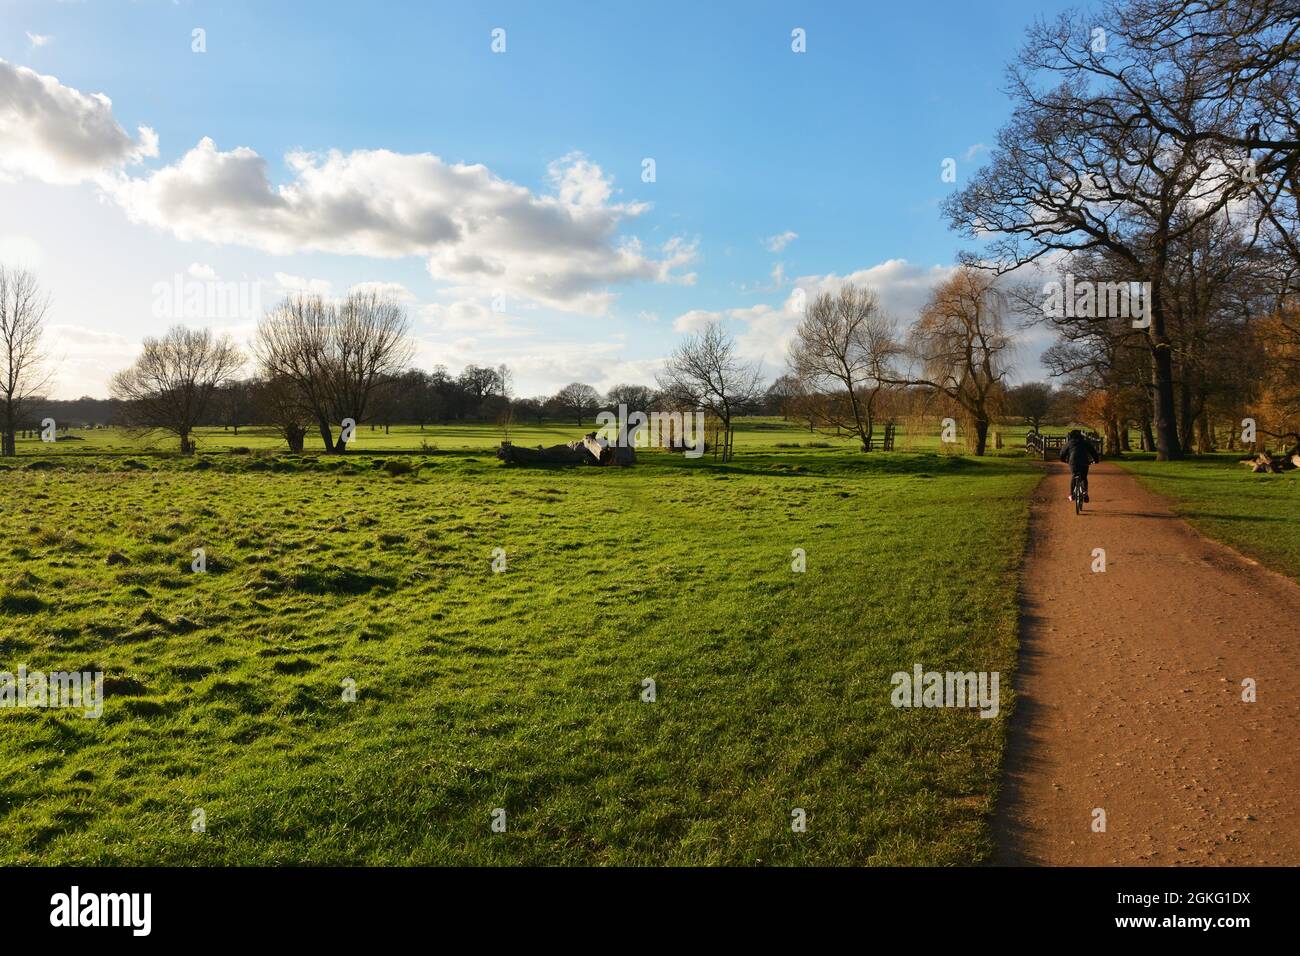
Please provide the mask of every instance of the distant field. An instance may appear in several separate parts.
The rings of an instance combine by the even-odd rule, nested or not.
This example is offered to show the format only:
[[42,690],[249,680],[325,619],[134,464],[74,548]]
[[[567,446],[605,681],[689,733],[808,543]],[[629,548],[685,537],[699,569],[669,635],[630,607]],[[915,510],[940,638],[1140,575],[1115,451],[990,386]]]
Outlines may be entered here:
[[1238,454],[1220,454],[1174,462],[1156,462],[1152,456],[1137,456],[1121,462],[1154,491],[1172,500],[1177,513],[1210,537],[1216,538],[1265,564],[1300,581],[1300,470],[1276,474],[1254,474],[1238,462]]
[[[496,424],[450,423],[421,427],[409,425],[393,426],[389,431],[364,425],[358,428],[352,451],[360,453],[478,451],[495,450],[507,434]],[[43,442],[36,438],[18,439],[18,455],[175,453],[179,441],[166,434],[139,436],[118,428],[85,429],[72,428],[66,438],[61,431],[59,442]],[[848,437],[809,431],[806,426],[779,418],[749,417],[738,420],[736,447],[739,452],[800,448],[854,449],[857,445]],[[237,449],[286,451],[287,447],[274,429],[267,427],[244,427],[237,430],[204,427],[196,433],[198,453],[219,453]],[[543,425],[529,424],[512,426],[507,437],[519,445],[551,445],[574,440],[597,427],[593,418],[579,426],[576,422],[548,421]],[[898,428],[897,450],[963,452],[964,445],[942,446],[937,421],[933,427],[911,435],[905,427]],[[1004,455],[1019,455],[1024,447],[1025,425],[1009,424],[998,428],[1004,435]],[[319,433],[308,433],[304,452],[323,452]],[[1044,428],[1045,434],[1060,434],[1064,429]],[[990,436],[989,454],[996,453]],[[883,429],[877,429],[877,441],[883,437]]]
[[[100,720],[55,710],[0,709],[0,863],[772,863],[971,864],[985,859],[1016,651],[1016,573],[1036,468],[1023,459],[950,456],[774,446],[823,438],[748,422],[732,466],[650,452],[635,469],[505,469],[488,455],[500,431],[468,426],[361,433],[357,456],[151,455],[117,431],[89,432],[75,459],[24,444],[19,462],[0,464],[0,669],[103,670],[109,694]],[[1002,671],[1002,716],[984,721],[970,711],[893,709],[888,676],[912,668]],[[199,449],[274,446],[268,434],[207,432]],[[418,449],[421,436],[438,448],[402,456],[418,473],[391,477],[372,449]],[[515,440],[547,443],[575,437],[576,425],[515,433]],[[207,549],[208,573],[191,572],[192,548]],[[493,809],[508,811],[507,833],[490,832]],[[807,833],[790,831],[794,808],[808,811]],[[807,572],[791,571],[792,549],[806,550]],[[506,572],[492,573],[493,548],[505,549]],[[192,811],[202,808],[208,831],[191,833]],[[657,701],[642,702],[644,678],[657,681]],[[341,699],[345,680],[356,681],[356,703]]]

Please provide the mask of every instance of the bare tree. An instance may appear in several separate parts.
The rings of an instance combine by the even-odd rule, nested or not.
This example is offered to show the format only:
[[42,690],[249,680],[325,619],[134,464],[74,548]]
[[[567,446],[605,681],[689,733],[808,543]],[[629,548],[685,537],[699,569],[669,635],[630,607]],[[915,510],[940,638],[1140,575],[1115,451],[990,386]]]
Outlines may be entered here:
[[1035,432],[1039,430],[1044,419],[1052,412],[1057,400],[1055,389],[1050,383],[1034,381],[1021,384],[1008,389],[1006,396],[1007,411],[1021,419]]
[[712,322],[699,332],[688,337],[671,355],[658,379],[660,391],[716,416],[722,428],[722,461],[728,461],[732,458],[734,418],[744,410],[762,399],[761,371],[757,364],[744,361],[739,355],[734,341],[717,322]]
[[[394,300],[373,291],[352,293],[338,306],[332,328],[325,381],[335,422],[351,418],[358,424],[364,421],[369,400],[401,372],[413,354],[413,347],[407,336],[409,325],[405,309]],[[342,433],[332,449],[339,453],[346,451]]]
[[285,377],[256,379],[251,384],[251,392],[259,419],[271,423],[286,442],[291,452],[301,453],[304,448],[306,435],[312,420],[311,411],[302,404],[300,392],[294,383]]
[[501,406],[496,415],[497,423],[501,431],[502,440],[508,442],[510,438],[510,432],[516,420],[514,393],[514,374],[507,364],[503,363],[496,368],[499,398]]
[[[337,306],[317,296],[295,296],[287,299],[260,321],[253,347],[264,379],[286,379],[296,387],[302,405],[310,411],[328,452],[343,453],[346,449],[341,426],[346,418],[361,424],[373,395],[399,375],[412,353],[405,310],[397,303],[374,292],[357,292]],[[335,424],[341,429],[337,441],[333,431]]]
[[176,325],[160,338],[145,338],[140,355],[133,365],[113,377],[110,394],[122,403],[121,413],[127,426],[142,431],[160,430],[173,433],[179,438],[183,455],[194,452],[193,431],[204,417],[215,390],[240,368],[244,360],[228,336],[214,337],[209,329],[192,330]]
[[[1286,0],[1157,3],[1141,1],[1112,3],[1105,11],[1068,13],[1034,26],[1009,80],[1016,103],[1011,122],[1001,131],[990,163],[944,207],[951,222],[970,235],[995,237],[988,250],[1004,272],[1054,252],[1105,251],[1124,265],[1128,280],[1150,284],[1142,337],[1147,349],[1159,456],[1172,460],[1183,456],[1177,418],[1175,354],[1179,346],[1169,295],[1171,261],[1177,247],[1206,224],[1229,217],[1251,241],[1272,226],[1281,238],[1287,234],[1285,217],[1271,216],[1284,196],[1294,196],[1297,166],[1295,2]],[[1257,48],[1251,31],[1261,31],[1268,38]]]
[[585,418],[596,413],[600,405],[600,394],[594,387],[588,384],[575,382],[565,386],[554,396],[553,403],[565,414],[574,416],[578,425],[581,426]]
[[845,430],[859,439],[863,451],[870,451],[874,428],[877,397],[898,378],[892,362],[903,352],[896,336],[895,323],[881,311],[877,297],[871,289],[845,284],[836,295],[824,292],[815,299],[798,325],[789,360],[793,373],[812,390],[838,392],[830,398],[842,398],[813,406],[822,413],[822,424]]
[[41,291],[34,274],[21,268],[7,268],[0,264],[0,456],[16,456],[16,435],[19,423],[30,405],[49,384],[51,373],[41,343],[49,300]]
[[618,384],[613,386],[608,390],[604,404],[606,408],[616,411],[620,404],[625,405],[629,411],[637,411],[648,412],[654,404],[655,398],[654,390],[648,386],[632,384]]
[[1003,396],[1010,342],[1004,331],[1004,305],[994,286],[995,278],[970,266],[963,266],[950,278],[935,289],[911,332],[908,352],[920,363],[922,375],[908,379],[908,384],[923,386],[941,394],[959,406],[968,415],[975,432],[975,455],[985,453],[988,431]]

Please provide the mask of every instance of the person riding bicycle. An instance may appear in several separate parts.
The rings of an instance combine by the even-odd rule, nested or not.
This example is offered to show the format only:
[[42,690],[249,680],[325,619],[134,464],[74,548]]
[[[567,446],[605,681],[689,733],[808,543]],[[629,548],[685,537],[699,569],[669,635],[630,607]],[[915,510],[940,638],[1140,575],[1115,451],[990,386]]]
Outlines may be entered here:
[[1060,453],[1060,460],[1069,463],[1072,477],[1071,487],[1073,488],[1073,479],[1077,477],[1080,481],[1084,503],[1088,502],[1088,471],[1090,463],[1100,463],[1101,457],[1094,444],[1086,438],[1080,430],[1076,429],[1070,431]]

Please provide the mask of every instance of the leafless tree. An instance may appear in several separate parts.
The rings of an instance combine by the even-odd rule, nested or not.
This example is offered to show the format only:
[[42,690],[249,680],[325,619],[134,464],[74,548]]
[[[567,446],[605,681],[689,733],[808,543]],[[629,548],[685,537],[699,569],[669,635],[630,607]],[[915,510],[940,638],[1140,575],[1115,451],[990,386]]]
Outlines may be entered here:
[[655,393],[653,389],[647,386],[634,384],[618,384],[613,386],[608,390],[605,401],[605,407],[616,411],[620,404],[625,405],[630,412],[635,411],[649,412],[655,400]]
[[553,400],[555,407],[561,410],[564,414],[573,416],[580,427],[587,416],[595,414],[600,405],[600,394],[594,387],[588,384],[575,382],[567,385],[559,390]]
[[[412,355],[406,312],[400,304],[375,292],[355,292],[336,305],[317,296],[289,297],[260,321],[253,346],[263,378],[290,381],[297,390],[301,404],[311,412],[327,451],[341,453],[346,450],[341,424],[349,418],[358,424],[364,421],[368,405],[375,394],[399,375]],[[340,426],[339,438],[334,437],[334,426]]]
[[1007,411],[1019,418],[1034,431],[1038,431],[1042,423],[1051,413],[1057,401],[1056,391],[1050,383],[1032,380],[1013,387],[1007,390],[1006,399]]
[[[1294,0],[1228,0],[1175,4],[1131,0],[1112,4],[1102,12],[1070,13],[1035,25],[1009,78],[1016,107],[987,166],[945,205],[950,222],[969,234],[995,237],[989,248],[999,270],[1010,270],[1054,252],[1104,251],[1124,263],[1130,280],[1150,283],[1149,323],[1142,332],[1151,362],[1150,381],[1160,458],[1179,458],[1184,454],[1177,423],[1175,352],[1178,346],[1168,300],[1172,251],[1205,224],[1231,216],[1240,231],[1257,238],[1280,207],[1278,195],[1294,194],[1297,148]],[[1270,38],[1258,49],[1249,37],[1258,28]]]
[[966,265],[935,289],[910,333],[908,351],[921,368],[920,374],[908,377],[907,384],[928,387],[958,405],[968,416],[975,433],[975,455],[984,455],[989,427],[994,420],[1005,391],[1010,343],[1004,328],[1005,306],[995,287],[995,277]]
[[113,377],[110,394],[122,403],[121,414],[126,425],[140,431],[168,431],[179,437],[183,455],[194,452],[193,431],[204,417],[215,390],[240,368],[244,360],[228,336],[215,337],[208,329],[192,330],[176,325],[160,338],[145,338],[140,355],[133,365]]
[[0,407],[0,455],[13,457],[16,453],[16,435],[19,423],[31,404],[47,387],[52,373],[41,343],[49,300],[41,290],[34,274],[22,268],[10,268],[0,265]]
[[291,452],[299,453],[303,451],[307,432],[312,420],[311,411],[303,404],[300,391],[293,382],[284,377],[256,379],[250,387],[259,418],[268,422],[275,427],[287,444]]
[[870,450],[878,395],[899,377],[893,366],[902,349],[897,339],[895,323],[881,311],[877,296],[871,289],[845,284],[837,294],[823,293],[813,301],[797,328],[789,359],[791,370],[809,388],[818,392],[836,392],[830,398],[839,399],[814,406],[823,412],[822,425],[846,430],[858,439],[864,452]]
[[762,400],[763,392],[759,365],[741,359],[734,341],[716,321],[690,336],[672,353],[658,379],[661,393],[686,401],[693,407],[711,413],[722,427],[722,461],[729,461],[733,455],[734,418],[747,408]]

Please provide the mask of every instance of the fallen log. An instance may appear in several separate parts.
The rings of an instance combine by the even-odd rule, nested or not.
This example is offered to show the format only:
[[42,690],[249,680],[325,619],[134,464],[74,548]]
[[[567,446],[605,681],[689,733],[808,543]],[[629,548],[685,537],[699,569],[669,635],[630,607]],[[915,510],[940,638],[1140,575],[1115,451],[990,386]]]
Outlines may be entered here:
[[1241,464],[1250,468],[1253,473],[1280,473],[1298,468],[1300,468],[1300,454],[1288,456],[1275,456],[1265,451],[1253,457],[1249,457],[1241,460]]

